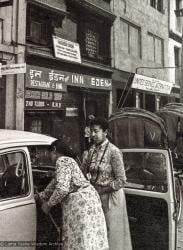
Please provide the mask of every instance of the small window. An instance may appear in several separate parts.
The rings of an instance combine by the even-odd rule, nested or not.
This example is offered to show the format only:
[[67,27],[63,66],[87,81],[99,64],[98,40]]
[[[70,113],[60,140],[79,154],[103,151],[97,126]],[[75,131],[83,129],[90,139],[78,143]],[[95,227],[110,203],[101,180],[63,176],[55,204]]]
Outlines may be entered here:
[[110,26],[104,21],[97,18],[90,17],[82,17],[84,18],[80,18],[78,28],[78,41],[80,44],[82,57],[89,59],[89,60],[101,62],[106,64],[110,64]]
[[167,177],[166,160],[165,156],[161,153],[141,152],[124,152],[123,155],[126,173],[127,179],[127,187],[146,190],[154,192],[167,192],[168,187],[167,182]]
[[175,1],[176,9],[176,10],[180,10],[180,8],[182,0],[177,0]]
[[40,41],[41,43],[41,32],[42,28],[41,27],[41,23],[35,21],[31,21],[31,25],[30,29],[31,27],[31,33],[30,31],[32,39],[36,40],[34,41],[39,43]]
[[159,12],[163,12],[163,0],[157,0],[157,9]]
[[121,47],[123,51],[137,58],[137,57],[141,57],[141,32],[140,28],[122,19],[121,18],[120,26],[121,26],[120,30],[121,36]]
[[155,8],[156,8],[156,0],[150,0],[150,5]]
[[57,17],[56,15],[54,16],[53,14],[46,10],[42,11],[44,10],[40,7],[37,7],[29,5],[28,4],[27,11],[27,18],[26,33],[26,37],[27,41],[31,42],[36,44],[47,45],[51,44],[54,25],[54,21]]
[[0,176],[0,200],[2,199],[19,197],[24,196],[28,193],[29,189],[28,172],[25,156],[26,155],[22,152],[12,152],[14,153],[9,153],[0,155],[0,169],[1,167]]
[[42,133],[42,120],[40,119],[34,119],[36,120],[32,120],[30,127],[30,131],[36,133]]
[[158,10],[158,11],[163,13],[163,0],[150,0],[150,5],[154,8]]
[[164,48],[163,39],[160,38],[150,33],[148,33],[148,56],[149,60],[154,62],[160,65],[163,65],[164,61]]

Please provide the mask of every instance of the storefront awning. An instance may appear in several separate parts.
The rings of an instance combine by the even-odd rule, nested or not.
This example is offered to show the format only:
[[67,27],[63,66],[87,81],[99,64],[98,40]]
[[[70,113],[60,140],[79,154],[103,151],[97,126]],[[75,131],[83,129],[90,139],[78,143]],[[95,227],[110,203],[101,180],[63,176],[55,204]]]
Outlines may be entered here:
[[116,16],[109,10],[111,9],[107,9],[101,6],[95,4],[88,0],[69,0],[70,3],[77,7],[82,8],[94,14],[100,15],[101,16],[107,19],[112,23],[115,20]]
[[59,3],[55,4],[55,2],[43,0],[28,0],[28,2],[35,5],[46,9],[57,13],[61,15],[65,16],[69,13],[67,13],[65,4],[63,0],[60,0]]

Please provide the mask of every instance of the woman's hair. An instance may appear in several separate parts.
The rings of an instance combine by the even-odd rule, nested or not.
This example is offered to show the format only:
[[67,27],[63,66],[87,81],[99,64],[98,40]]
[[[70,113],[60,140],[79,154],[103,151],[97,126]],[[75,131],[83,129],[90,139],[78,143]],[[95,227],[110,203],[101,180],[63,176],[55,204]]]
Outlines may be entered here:
[[99,126],[103,129],[103,131],[107,130],[109,126],[107,119],[106,119],[102,117],[97,117],[92,120],[91,121],[90,126],[98,125]]
[[54,141],[51,145],[51,150],[55,150],[59,153],[64,154],[62,155],[67,156],[75,159],[77,156],[77,155],[66,143],[59,139],[59,140]]

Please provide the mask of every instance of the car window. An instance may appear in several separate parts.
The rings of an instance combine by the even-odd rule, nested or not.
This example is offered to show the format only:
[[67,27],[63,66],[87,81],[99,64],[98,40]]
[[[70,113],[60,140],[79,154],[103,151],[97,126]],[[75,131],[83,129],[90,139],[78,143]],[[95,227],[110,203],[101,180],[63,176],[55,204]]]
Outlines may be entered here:
[[153,152],[124,152],[123,155],[127,179],[127,187],[129,187],[146,190],[157,192],[167,192],[167,175],[166,160],[165,156],[161,153]]
[[1,167],[0,174],[0,200],[2,199],[18,197],[26,195],[28,193],[29,189],[28,171],[26,161],[25,154],[22,152],[10,152],[12,153],[8,153],[0,155],[0,169]]
[[31,161],[31,165],[32,163],[33,167],[50,166],[54,166],[53,161],[52,163],[49,147],[47,146],[41,145],[43,146],[34,146],[28,147],[30,155]]
[[45,145],[40,145],[42,146],[32,146],[28,147],[30,155],[31,160],[32,172],[33,176],[34,188],[38,190],[38,191],[42,191],[48,184],[54,176],[55,174],[55,164],[51,158],[50,149],[50,147]]

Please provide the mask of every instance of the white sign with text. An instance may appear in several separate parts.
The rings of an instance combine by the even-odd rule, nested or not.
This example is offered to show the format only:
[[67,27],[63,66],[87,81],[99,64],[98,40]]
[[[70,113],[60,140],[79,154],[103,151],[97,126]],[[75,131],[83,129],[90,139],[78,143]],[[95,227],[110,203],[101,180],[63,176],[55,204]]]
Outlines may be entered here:
[[56,36],[53,36],[53,42],[55,57],[58,58],[79,63],[81,63],[81,59],[80,50],[79,44],[74,42],[69,41]]
[[143,90],[145,91],[158,93],[165,94],[169,95],[171,92],[173,85],[173,83],[169,82],[154,78],[151,78],[146,76],[135,74],[131,87],[136,89]]
[[20,64],[14,64],[2,65],[1,63],[0,68],[0,73],[1,71],[0,75],[7,75],[14,74],[18,74],[22,73],[22,74],[26,73],[26,63],[22,63]]

